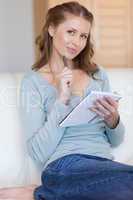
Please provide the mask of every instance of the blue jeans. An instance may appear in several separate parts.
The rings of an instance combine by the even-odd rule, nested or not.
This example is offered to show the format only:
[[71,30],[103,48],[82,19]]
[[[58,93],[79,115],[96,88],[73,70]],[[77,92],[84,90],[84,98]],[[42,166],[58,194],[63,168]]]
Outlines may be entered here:
[[104,200],[102,199],[110,200],[114,199],[115,200],[133,200],[133,166],[123,164],[104,158],[93,156],[78,154],[72,154],[63,157],[52,162],[48,166],[42,174],[42,184],[40,187],[36,188],[34,192],[34,196],[35,200]]

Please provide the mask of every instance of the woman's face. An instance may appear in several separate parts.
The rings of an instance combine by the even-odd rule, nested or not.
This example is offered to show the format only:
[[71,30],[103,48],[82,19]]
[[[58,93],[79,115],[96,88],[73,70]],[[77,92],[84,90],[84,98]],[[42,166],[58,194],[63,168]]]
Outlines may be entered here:
[[52,36],[53,40],[53,52],[55,51],[62,56],[64,56],[69,59],[73,59],[74,58],[85,48],[87,41],[88,36],[90,32],[90,23],[82,17],[78,17],[70,14],[68,14],[66,20],[55,28],[51,26],[49,29],[49,34]]

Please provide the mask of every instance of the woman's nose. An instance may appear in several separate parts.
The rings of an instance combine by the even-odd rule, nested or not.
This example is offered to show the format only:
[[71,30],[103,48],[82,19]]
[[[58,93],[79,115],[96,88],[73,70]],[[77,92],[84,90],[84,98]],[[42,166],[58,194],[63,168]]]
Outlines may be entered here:
[[75,36],[73,39],[73,44],[77,47],[81,46],[80,45],[80,37],[79,36]]

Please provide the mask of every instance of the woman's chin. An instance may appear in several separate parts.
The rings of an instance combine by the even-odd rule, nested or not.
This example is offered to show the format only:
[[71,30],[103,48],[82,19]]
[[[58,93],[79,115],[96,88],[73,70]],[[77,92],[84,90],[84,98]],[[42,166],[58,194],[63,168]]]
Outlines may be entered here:
[[70,55],[66,54],[62,56],[65,56],[67,59],[72,60],[78,55],[76,55],[68,54]]

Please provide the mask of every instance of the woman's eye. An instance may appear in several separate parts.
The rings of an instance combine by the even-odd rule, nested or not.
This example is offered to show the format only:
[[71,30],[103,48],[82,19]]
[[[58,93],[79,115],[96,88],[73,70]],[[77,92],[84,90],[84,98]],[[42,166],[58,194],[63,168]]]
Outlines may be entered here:
[[68,30],[67,32],[72,35],[74,35],[75,32],[71,30]]
[[85,35],[81,35],[81,38],[86,39],[87,39],[87,36]]

